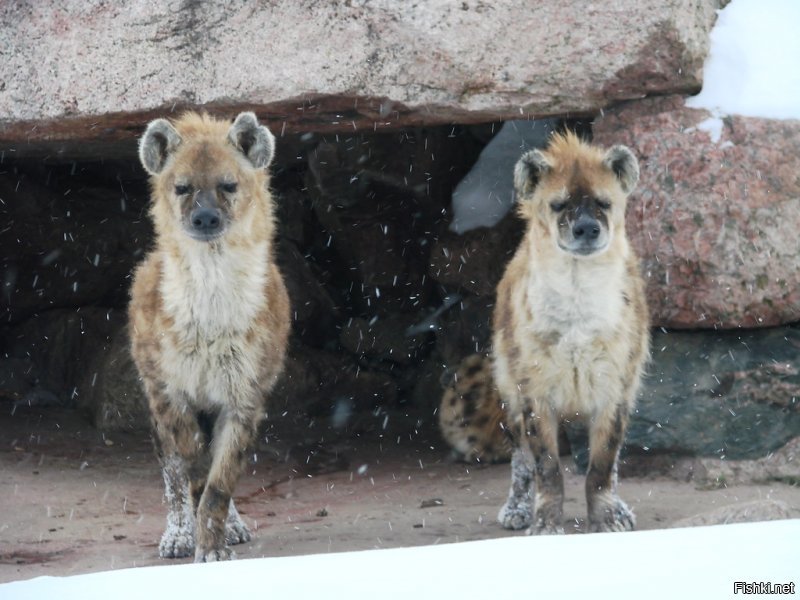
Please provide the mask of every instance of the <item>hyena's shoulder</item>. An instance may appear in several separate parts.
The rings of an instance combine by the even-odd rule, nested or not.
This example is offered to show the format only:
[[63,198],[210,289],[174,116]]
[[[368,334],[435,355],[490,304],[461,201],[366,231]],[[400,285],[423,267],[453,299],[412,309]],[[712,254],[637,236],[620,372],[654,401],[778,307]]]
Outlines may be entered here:
[[488,357],[475,353],[465,358],[454,371],[444,378],[445,387],[439,409],[439,427],[444,438],[459,458],[466,461],[497,462],[509,460],[511,453],[511,444],[505,427],[505,412],[493,379],[491,362]]

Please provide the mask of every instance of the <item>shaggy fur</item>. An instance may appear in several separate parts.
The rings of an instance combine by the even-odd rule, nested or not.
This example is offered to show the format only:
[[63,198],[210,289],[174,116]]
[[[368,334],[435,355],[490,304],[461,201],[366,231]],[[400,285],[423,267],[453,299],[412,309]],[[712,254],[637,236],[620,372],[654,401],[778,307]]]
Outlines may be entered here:
[[505,425],[505,412],[491,374],[491,362],[483,355],[475,354],[467,357],[461,362],[455,372],[450,375],[442,397],[438,413],[440,431],[444,439],[452,448],[456,458],[469,462],[500,462],[509,460],[512,452],[512,444]]
[[234,124],[191,113],[173,123],[160,118],[149,125],[140,143],[140,160],[151,176],[152,198],[151,212],[156,234],[155,246],[135,271],[129,310],[132,353],[148,398],[158,454],[163,471],[168,508],[167,527],[160,544],[161,557],[194,556],[197,563],[232,558],[229,545],[250,540],[250,533],[236,511],[231,496],[264,413],[265,398],[282,370],[290,322],[288,298],[273,256],[274,219],[266,169],[273,155],[274,139],[266,127],[259,126],[253,113],[241,113]]
[[634,528],[634,514],[616,494],[617,458],[649,349],[648,316],[638,262],[629,245],[624,222],[626,199],[638,180],[638,164],[629,149],[618,145],[605,152],[569,134],[555,137],[545,152],[534,150],[524,155],[515,167],[515,187],[520,213],[527,222],[527,232],[498,287],[493,323],[494,374],[498,390],[507,407],[509,427],[517,446],[512,457],[512,482],[508,500],[499,513],[499,520],[507,529],[529,528],[535,534],[563,532],[563,483],[558,456],[558,427],[561,420],[585,419],[589,422],[590,462],[586,482],[589,531],[616,531]]

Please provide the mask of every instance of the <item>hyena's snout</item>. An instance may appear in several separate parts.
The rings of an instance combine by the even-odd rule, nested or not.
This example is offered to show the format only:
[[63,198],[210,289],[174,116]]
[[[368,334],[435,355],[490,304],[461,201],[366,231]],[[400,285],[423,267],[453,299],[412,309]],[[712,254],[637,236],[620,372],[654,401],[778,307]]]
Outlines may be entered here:
[[609,234],[606,220],[590,211],[579,208],[566,223],[562,223],[560,229],[561,245],[563,249],[573,254],[587,256],[604,250],[609,242]]
[[192,204],[188,213],[187,228],[190,235],[196,239],[204,241],[209,241],[217,237],[223,233],[225,222],[223,213],[220,208],[215,195],[211,192],[200,190],[194,196]]
[[585,245],[591,245],[595,244],[601,233],[601,227],[599,221],[583,213],[575,222],[572,227],[572,233],[574,240]]

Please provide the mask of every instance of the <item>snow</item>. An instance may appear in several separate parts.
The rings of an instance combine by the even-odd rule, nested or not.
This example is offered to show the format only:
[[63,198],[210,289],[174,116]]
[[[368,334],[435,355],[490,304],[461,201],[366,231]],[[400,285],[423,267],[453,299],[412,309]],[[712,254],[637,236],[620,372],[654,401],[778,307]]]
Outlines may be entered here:
[[708,109],[716,118],[728,114],[778,119],[800,119],[800,0],[734,0],[720,12],[710,36],[710,51],[704,67],[703,87],[700,94],[687,100],[686,107]]
[[143,598],[185,597],[199,600],[234,597],[357,599],[362,598],[401,599],[506,597],[642,599],[709,598],[734,598],[734,582],[800,583],[797,559],[800,548],[800,519],[781,521],[624,533],[538,537],[516,536],[500,539],[436,546],[292,557],[254,559],[220,563],[162,566],[112,571],[62,578],[46,577],[0,585],[0,599],[11,600],[54,598],[61,600],[139,600]]
[[723,126],[723,122],[721,118],[712,116],[704,120],[697,124],[696,128],[709,134],[712,143],[717,144],[721,138]]
[[453,219],[449,229],[459,234],[480,227],[491,227],[501,220],[508,212],[513,204],[513,168],[519,158],[525,151],[535,147],[544,147],[550,133],[555,125],[555,119],[507,121],[482,151],[475,165],[459,183],[452,195]]

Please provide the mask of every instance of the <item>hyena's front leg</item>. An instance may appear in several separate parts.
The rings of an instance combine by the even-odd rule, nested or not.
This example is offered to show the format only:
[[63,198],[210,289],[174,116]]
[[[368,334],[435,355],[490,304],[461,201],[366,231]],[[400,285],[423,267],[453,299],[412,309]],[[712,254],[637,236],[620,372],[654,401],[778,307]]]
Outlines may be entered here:
[[555,534],[563,534],[563,511],[564,489],[563,476],[560,466],[558,442],[558,420],[554,412],[547,407],[541,408],[537,412],[529,414],[526,420],[526,429],[529,433],[528,439],[535,462],[535,511],[532,525],[529,533],[538,535]]
[[226,541],[228,545],[233,545],[250,541],[252,537],[249,529],[240,516],[234,504],[232,497],[229,504],[228,514],[226,519],[225,532]]
[[526,442],[523,445],[516,447],[511,457],[511,482],[508,497],[498,514],[498,520],[504,528],[515,530],[527,528],[531,525],[533,517],[533,504],[532,491],[534,464],[534,459]]
[[[503,526],[510,529],[520,529],[530,526],[529,534],[552,534],[563,533],[563,480],[558,455],[558,423],[552,411],[545,410],[535,416],[526,408],[526,415],[521,415],[517,420],[518,424],[514,428],[517,448],[512,456],[512,480],[508,499],[497,517]],[[531,484],[535,476],[535,485]]]
[[624,404],[610,406],[592,422],[590,430],[590,461],[586,481],[586,494],[588,510],[588,532],[600,532],[632,530],[635,525],[635,517],[633,512],[617,495],[617,461],[620,447],[624,438],[629,412]]
[[195,416],[193,412],[177,406],[162,392],[157,389],[149,396],[156,448],[164,480],[167,505],[167,523],[159,545],[159,553],[162,558],[178,558],[192,555],[195,549],[195,504],[192,497],[200,483],[191,481],[190,473],[203,469],[197,465],[203,462],[203,440]]
[[254,440],[258,423],[255,414],[236,412],[232,410],[223,410],[216,422],[212,447],[212,461],[205,489],[200,499],[197,511],[197,520],[195,562],[207,562],[231,559],[235,557],[228,545],[229,537],[226,532],[226,524],[230,521],[233,527],[230,531],[230,538],[239,537],[238,541],[246,541],[241,537],[249,537],[249,533],[239,517],[231,500],[234,489],[246,462],[246,451]]

